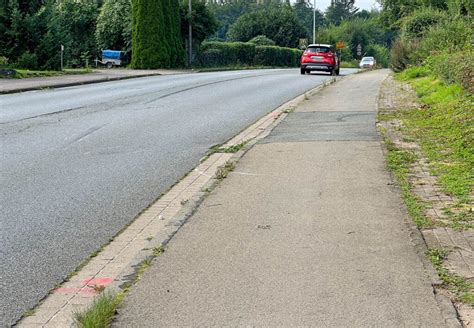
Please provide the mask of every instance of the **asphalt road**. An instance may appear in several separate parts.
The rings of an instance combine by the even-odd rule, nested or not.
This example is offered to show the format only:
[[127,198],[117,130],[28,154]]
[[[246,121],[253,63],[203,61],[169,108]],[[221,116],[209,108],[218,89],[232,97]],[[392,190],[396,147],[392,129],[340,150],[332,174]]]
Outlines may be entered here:
[[262,70],[195,74],[144,78],[84,86],[0,96],[0,181],[2,186],[0,196],[0,326],[9,326],[47,294],[49,290],[59,283],[89,255],[110,239],[138,214],[197,164],[211,146],[224,142],[261,117],[281,104],[329,79],[328,75],[300,75],[297,70]]

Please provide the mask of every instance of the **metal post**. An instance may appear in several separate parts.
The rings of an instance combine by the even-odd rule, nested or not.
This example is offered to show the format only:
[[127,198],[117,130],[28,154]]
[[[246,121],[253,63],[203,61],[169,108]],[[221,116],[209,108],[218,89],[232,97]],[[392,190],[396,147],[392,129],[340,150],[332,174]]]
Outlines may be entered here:
[[315,44],[316,36],[316,0],[314,0],[313,7],[313,44]]
[[188,62],[190,68],[192,65],[192,24],[191,19],[192,21],[192,0],[189,0],[189,21],[188,32],[189,36],[188,43]]
[[64,45],[61,44],[61,71],[63,71],[63,59]]

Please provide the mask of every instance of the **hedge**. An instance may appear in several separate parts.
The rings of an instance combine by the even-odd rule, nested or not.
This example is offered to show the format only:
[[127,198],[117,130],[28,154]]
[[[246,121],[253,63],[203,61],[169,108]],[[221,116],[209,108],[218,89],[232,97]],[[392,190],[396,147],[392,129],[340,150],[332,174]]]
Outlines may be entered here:
[[202,45],[199,57],[199,65],[203,67],[245,66],[265,66],[288,67],[298,67],[302,51],[296,49],[273,46],[257,46],[253,43],[237,42],[205,42]]
[[435,75],[447,83],[458,83],[472,94],[474,93],[474,51],[472,49],[454,53],[443,53],[431,57],[426,61]]

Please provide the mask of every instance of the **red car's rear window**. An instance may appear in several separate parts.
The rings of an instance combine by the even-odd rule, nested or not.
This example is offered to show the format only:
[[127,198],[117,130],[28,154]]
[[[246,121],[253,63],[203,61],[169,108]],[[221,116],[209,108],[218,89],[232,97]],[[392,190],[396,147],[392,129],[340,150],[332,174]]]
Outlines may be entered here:
[[306,51],[310,53],[325,53],[330,52],[330,48],[326,47],[308,47]]

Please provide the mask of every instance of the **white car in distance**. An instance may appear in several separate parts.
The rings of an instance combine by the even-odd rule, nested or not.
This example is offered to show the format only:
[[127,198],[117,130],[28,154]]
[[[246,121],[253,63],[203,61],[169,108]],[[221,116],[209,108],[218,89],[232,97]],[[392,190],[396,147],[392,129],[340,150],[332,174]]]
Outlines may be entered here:
[[374,57],[363,57],[361,61],[360,62],[359,67],[362,69],[371,69],[375,68],[376,64],[376,61]]

